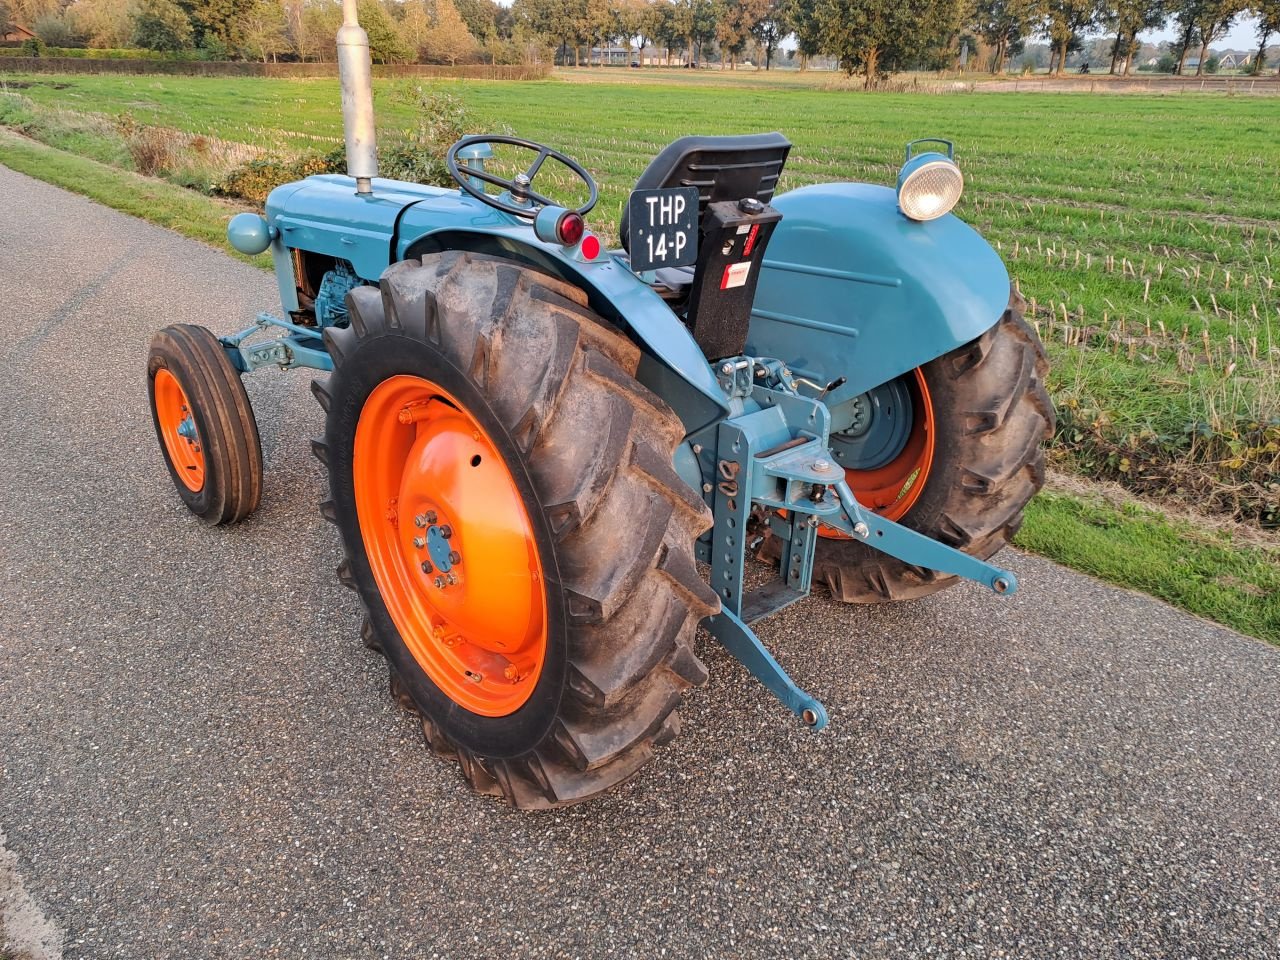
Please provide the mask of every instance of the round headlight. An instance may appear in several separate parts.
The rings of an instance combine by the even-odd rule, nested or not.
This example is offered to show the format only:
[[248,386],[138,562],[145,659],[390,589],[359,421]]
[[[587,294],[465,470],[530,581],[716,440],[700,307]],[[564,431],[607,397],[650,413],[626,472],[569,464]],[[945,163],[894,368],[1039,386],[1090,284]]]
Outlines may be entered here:
[[963,176],[957,165],[951,160],[937,153],[924,153],[911,158],[903,167],[898,180],[898,205],[903,214],[912,220],[927,221],[940,217],[951,211],[958,201],[963,189]]

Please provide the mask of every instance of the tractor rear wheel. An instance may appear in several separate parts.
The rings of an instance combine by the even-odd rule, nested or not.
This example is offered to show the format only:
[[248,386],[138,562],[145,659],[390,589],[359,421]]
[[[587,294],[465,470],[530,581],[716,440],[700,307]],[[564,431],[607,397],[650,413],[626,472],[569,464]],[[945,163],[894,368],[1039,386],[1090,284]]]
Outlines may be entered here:
[[395,264],[376,286],[359,287],[348,296],[350,326],[325,332],[335,372],[312,386],[327,414],[324,440],[313,445],[328,473],[330,495],[321,512],[338,526],[346,552],[338,577],[359,593],[367,616],[362,635],[388,661],[393,697],[420,715],[428,744],[440,756],[456,760],[475,791],[502,796],[521,809],[557,807],[586,799],[635,774],[678,729],[676,710],[683,691],[707,676],[690,646],[699,620],[718,609],[714,595],[697,574],[692,544],[712,521],[702,499],[675,475],[671,459],[684,431],[673,411],[635,380],[639,349],[586,308],[585,296],[572,286],[500,258],[451,252]]
[[168,470],[181,499],[192,512],[210,524],[230,524],[244,519],[259,505],[263,482],[263,465],[259,435],[253,411],[239,375],[216,337],[205,327],[181,324],[162,328],[152,339],[148,360],[148,386],[153,421]]
[[[875,470],[848,470],[845,477],[861,503],[904,525],[973,556],[988,559],[1008,543],[1021,525],[1024,506],[1044,484],[1044,441],[1052,435],[1056,416],[1044,383],[1048,363],[1038,336],[1023,318],[1021,298],[1015,294],[1000,321],[980,337],[924,365],[900,380],[914,419],[898,455]],[[862,543],[828,531],[817,540],[814,575],[840,601],[855,603],[877,603],[925,597],[957,582],[957,578],[903,563]]]

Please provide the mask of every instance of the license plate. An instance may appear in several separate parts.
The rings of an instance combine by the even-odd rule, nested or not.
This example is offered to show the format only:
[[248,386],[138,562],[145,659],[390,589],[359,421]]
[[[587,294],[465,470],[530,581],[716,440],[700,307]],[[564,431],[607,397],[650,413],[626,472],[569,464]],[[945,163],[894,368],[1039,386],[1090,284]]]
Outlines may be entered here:
[[628,247],[631,269],[641,272],[660,268],[693,265],[697,260],[698,226],[698,191],[696,187],[638,190],[631,193],[628,203]]

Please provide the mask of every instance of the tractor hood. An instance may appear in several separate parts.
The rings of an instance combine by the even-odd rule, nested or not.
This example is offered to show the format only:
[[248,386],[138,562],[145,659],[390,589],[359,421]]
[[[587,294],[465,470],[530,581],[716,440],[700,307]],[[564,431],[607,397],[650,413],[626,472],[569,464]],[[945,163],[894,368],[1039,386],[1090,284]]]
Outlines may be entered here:
[[390,263],[400,217],[407,208],[419,202],[449,196],[456,198],[458,191],[379,178],[372,180],[373,189],[371,194],[356,194],[354,178],[341,175],[320,175],[284,185],[272,191],[266,203],[266,220],[278,231],[284,247],[313,251],[349,261],[362,279],[375,282]]

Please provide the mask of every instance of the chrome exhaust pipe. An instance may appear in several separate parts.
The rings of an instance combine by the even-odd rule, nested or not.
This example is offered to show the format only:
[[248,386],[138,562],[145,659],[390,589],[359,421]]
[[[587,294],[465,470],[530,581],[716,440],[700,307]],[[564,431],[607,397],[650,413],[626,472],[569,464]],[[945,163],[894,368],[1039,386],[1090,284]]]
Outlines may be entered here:
[[371,179],[378,174],[372,91],[371,55],[367,32],[358,24],[357,0],[343,0],[343,23],[336,37],[348,175],[356,179],[357,194],[371,194]]

